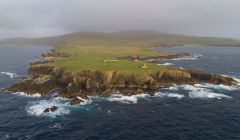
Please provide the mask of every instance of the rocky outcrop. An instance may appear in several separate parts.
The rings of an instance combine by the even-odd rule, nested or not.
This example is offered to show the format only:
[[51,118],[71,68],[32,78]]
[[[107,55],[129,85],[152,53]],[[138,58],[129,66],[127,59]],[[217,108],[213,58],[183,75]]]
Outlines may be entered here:
[[205,72],[197,71],[189,71],[190,74],[194,81],[198,83],[202,82],[209,83],[218,84],[222,84],[230,86],[234,85],[237,86],[237,81],[236,81],[233,79],[232,78],[219,75],[215,74],[210,74]]

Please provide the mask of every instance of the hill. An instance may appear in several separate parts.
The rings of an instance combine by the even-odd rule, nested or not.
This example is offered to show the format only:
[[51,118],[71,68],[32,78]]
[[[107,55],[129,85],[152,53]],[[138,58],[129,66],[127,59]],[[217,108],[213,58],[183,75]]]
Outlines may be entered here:
[[213,45],[228,46],[240,46],[240,41],[228,38],[224,38],[204,37],[190,36],[171,34],[164,33],[151,31],[123,31],[121,32],[112,32],[108,33],[100,32],[79,32],[58,36],[49,37],[41,38],[15,38],[7,39],[0,41],[0,44],[21,45],[30,44],[51,45],[55,45],[71,41],[94,41],[98,40],[106,41],[110,40],[127,41],[146,42],[151,44],[147,44],[145,45],[164,46],[171,46],[189,44]]

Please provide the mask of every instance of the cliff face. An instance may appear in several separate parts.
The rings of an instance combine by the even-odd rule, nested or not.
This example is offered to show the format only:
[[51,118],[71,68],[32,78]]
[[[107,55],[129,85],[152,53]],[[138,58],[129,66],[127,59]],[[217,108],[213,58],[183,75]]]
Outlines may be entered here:
[[42,95],[46,95],[50,94],[54,91],[59,91],[60,96],[73,99],[80,97],[86,99],[88,95],[92,95],[109,96],[114,93],[119,92],[125,95],[130,95],[137,94],[154,90],[160,88],[167,87],[171,86],[175,84],[185,84],[208,83],[229,85],[235,85],[235,81],[231,78],[225,77],[218,75],[195,71],[189,71],[180,69],[175,71],[169,71],[162,72],[162,71],[140,74],[119,72],[117,71],[105,71],[107,72],[85,70],[77,72],[68,72],[63,69],[59,68],[53,64],[43,61],[45,62],[36,62],[30,65],[29,70],[30,76],[21,80],[20,82],[12,86],[8,90],[15,92],[20,91],[25,92],[29,94],[39,93]]

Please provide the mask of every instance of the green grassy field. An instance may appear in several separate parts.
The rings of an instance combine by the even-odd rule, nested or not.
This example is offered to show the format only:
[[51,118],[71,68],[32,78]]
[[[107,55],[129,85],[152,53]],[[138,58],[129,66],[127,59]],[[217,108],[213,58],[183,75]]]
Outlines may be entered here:
[[125,60],[123,59],[119,59],[120,57],[129,56],[157,56],[166,55],[163,53],[154,51],[149,48],[139,46],[136,42],[132,42],[128,41],[124,43],[125,42],[117,42],[119,41],[113,42],[114,41],[109,42],[105,41],[106,42],[101,42],[96,41],[95,43],[91,42],[90,43],[74,42],[68,43],[64,45],[63,44],[55,49],[56,53],[65,53],[71,56],[70,57],[62,58],[58,59],[55,63],[59,66],[67,70],[73,71],[86,70],[112,71],[131,72],[146,72],[162,70],[167,70],[170,68],[159,66],[155,64],[147,64],[148,68],[144,69],[140,68],[143,64],[146,64],[146,62]]

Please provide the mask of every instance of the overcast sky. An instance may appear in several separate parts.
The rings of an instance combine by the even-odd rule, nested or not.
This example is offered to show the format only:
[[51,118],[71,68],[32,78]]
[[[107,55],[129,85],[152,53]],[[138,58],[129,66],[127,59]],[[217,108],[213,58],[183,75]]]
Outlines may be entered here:
[[80,31],[107,31],[130,30],[154,30],[164,32],[181,34],[207,36],[214,36],[240,38],[240,0],[0,0],[0,38],[17,37],[34,37],[49,36]]

